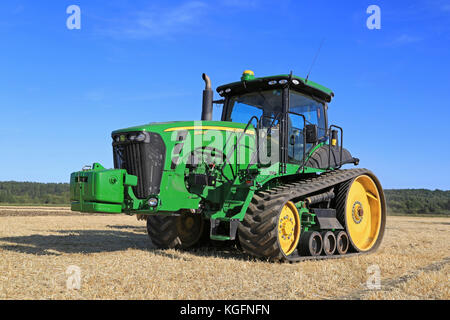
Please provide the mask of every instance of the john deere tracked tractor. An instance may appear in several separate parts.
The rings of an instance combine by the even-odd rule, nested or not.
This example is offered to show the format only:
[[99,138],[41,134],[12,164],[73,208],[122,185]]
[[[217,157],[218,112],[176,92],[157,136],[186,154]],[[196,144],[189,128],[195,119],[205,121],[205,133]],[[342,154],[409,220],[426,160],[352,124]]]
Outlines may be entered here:
[[[209,78],[203,75],[206,87],[203,93],[202,121],[152,123],[111,132],[115,169],[106,169],[97,163],[71,175],[71,188],[72,210],[84,212],[123,213],[146,219],[148,234],[153,244],[160,248],[188,248],[208,242],[235,240],[244,251],[254,256],[273,261],[297,261],[309,258],[319,259],[371,252],[378,248],[384,233],[386,212],[385,199],[380,182],[372,172],[366,169],[340,169],[345,164],[358,165],[359,159],[353,157],[343,146],[343,129],[335,125],[329,125],[327,114],[328,104],[334,96],[332,91],[318,84],[291,74],[257,78],[251,71],[245,71],[239,81],[216,88],[222,100],[214,101]],[[220,121],[212,121],[213,103],[224,104]]]

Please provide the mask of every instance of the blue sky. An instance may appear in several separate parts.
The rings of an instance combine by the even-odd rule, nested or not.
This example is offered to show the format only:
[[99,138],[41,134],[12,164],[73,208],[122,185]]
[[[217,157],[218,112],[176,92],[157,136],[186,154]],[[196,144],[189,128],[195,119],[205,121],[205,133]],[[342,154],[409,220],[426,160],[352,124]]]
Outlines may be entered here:
[[[209,73],[214,86],[238,80],[243,70],[250,69],[258,76],[293,72],[305,77],[321,41],[326,39],[309,79],[333,89],[336,96],[329,109],[330,121],[344,127],[344,144],[361,162],[359,166],[369,168],[378,175],[385,188],[411,188],[450,189],[449,159],[450,73],[450,2],[437,0],[419,1],[243,1],[233,0],[211,1],[135,1],[63,0],[17,1],[11,0],[0,3],[0,113],[0,181],[67,182],[71,172],[95,161],[112,168],[111,130],[156,121],[200,119],[201,110],[202,72]],[[74,4],[81,8],[81,30],[68,30],[66,26],[66,7]],[[366,27],[367,7],[374,4],[381,8],[381,30],[370,30]]]

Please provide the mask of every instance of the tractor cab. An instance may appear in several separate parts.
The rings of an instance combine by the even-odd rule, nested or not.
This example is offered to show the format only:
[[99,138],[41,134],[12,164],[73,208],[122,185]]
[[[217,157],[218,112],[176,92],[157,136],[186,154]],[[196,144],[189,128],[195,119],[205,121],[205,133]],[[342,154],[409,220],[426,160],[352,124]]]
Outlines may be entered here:
[[246,124],[252,123],[257,130],[261,131],[268,137],[280,137],[275,142],[280,148],[280,156],[285,163],[296,164],[302,164],[306,155],[317,145],[328,141],[327,118],[327,105],[334,95],[332,91],[313,82],[292,75],[282,75],[269,77],[255,78],[254,73],[248,70],[243,73],[241,81],[218,87],[217,92],[224,98],[224,106],[222,116],[222,121],[238,122]]

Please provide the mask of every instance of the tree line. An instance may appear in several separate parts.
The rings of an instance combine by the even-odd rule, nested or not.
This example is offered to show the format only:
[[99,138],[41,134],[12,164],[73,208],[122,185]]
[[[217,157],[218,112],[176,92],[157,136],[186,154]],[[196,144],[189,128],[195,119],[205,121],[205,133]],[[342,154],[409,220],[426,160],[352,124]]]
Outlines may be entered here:
[[394,189],[385,191],[386,200],[388,208],[388,212],[393,213],[420,214],[450,214],[450,190],[445,191],[441,190],[413,189]]
[[25,204],[66,205],[70,204],[69,184],[65,183],[45,183],[23,182],[0,182],[0,204],[15,204],[20,205]]
[[[44,205],[70,205],[69,183],[45,183],[23,182],[0,182],[0,205],[10,204],[23,205],[27,204]],[[407,214],[450,214],[450,191],[419,189],[387,189],[385,192],[388,209],[388,213]]]

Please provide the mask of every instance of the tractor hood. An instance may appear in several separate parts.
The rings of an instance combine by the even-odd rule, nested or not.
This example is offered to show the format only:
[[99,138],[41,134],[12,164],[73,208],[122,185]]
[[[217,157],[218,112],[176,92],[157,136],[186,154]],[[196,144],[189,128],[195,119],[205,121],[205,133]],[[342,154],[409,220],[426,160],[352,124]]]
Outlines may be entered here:
[[[210,130],[214,130],[232,132],[243,132],[247,124],[224,121],[176,121],[174,122],[167,122],[151,123],[144,125],[126,128],[113,131],[112,134],[113,138],[120,134],[132,132],[152,132],[157,133],[161,135],[167,135],[173,132],[178,131],[191,131]],[[253,127],[248,128],[248,133],[249,133],[254,131]]]

